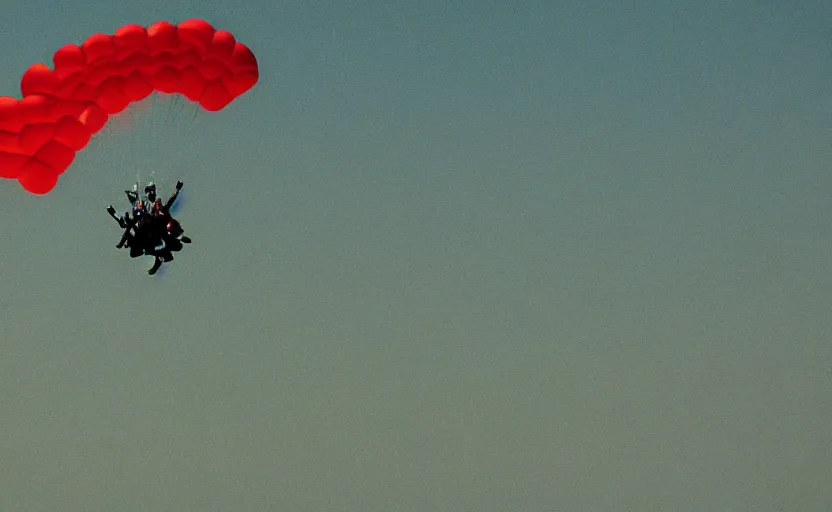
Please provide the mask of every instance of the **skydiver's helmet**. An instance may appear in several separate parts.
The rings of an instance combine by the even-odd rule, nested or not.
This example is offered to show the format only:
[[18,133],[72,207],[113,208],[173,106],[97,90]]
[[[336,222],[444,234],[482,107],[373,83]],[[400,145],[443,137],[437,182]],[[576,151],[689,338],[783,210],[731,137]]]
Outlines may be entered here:
[[176,237],[180,235],[184,232],[179,223],[176,219],[171,218],[167,224],[166,229],[169,235]]
[[156,184],[152,181],[147,184],[144,190],[146,196],[149,202],[154,202],[156,198]]

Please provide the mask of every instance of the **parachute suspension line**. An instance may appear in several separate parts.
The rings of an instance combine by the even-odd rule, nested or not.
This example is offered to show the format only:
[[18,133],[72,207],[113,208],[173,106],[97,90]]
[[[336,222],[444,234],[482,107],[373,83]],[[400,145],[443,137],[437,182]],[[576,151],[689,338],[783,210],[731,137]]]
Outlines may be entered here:
[[[140,149],[140,139],[143,137],[150,137],[144,133],[148,130],[148,125],[151,120],[146,118],[152,116],[153,100],[153,94],[150,94],[149,102],[147,97],[137,109],[137,121],[138,125],[131,140],[131,144],[134,149],[134,157],[133,164],[135,169],[136,179],[135,183],[141,186],[142,176],[142,169],[146,162],[147,154],[141,154]],[[150,103],[149,107],[146,103]],[[152,127],[150,132],[152,134]]]
[[160,145],[164,135],[160,133],[160,118],[163,114],[159,111],[165,107],[164,103],[159,92],[153,92],[150,97],[150,104],[146,113],[147,124],[146,128],[147,132],[146,136],[147,138],[144,144],[144,154],[137,155],[137,160],[140,164],[140,173],[148,172],[149,176],[140,181],[141,186],[146,185],[145,181],[154,181],[156,171],[159,167],[160,149]]
[[[185,127],[181,126],[181,122],[177,122],[177,119],[181,118],[180,114],[182,97],[181,94],[172,94],[170,97],[171,101],[167,111],[166,124],[167,122],[166,130],[172,133],[179,132],[181,133],[185,131]],[[175,155],[173,148],[170,148],[172,155]],[[168,172],[170,174],[171,169],[165,168]]]
[[[165,140],[159,142],[165,144],[164,153],[170,155],[164,165],[159,165],[154,168],[154,171],[159,171],[162,178],[170,178],[171,172],[175,170],[170,167],[178,167],[182,152],[185,148],[181,147],[181,138],[188,133],[188,127],[182,125],[181,118],[181,112],[183,108],[183,96],[177,93],[165,95],[166,104],[161,119],[163,126],[160,132],[168,135]],[[176,141],[176,147],[171,146],[173,141]]]
[[[199,147],[204,135],[204,123],[196,122],[210,119],[210,115],[201,115],[201,107],[179,93],[171,94],[156,92],[129,106],[123,111],[111,117],[102,134],[114,139],[108,144],[102,140],[102,165],[115,180],[107,187],[120,195],[123,190],[128,190],[137,182],[141,193],[149,181],[168,180],[172,182],[156,183],[163,189],[172,188],[176,180],[189,181],[194,174],[193,166],[195,161],[191,156]],[[210,182],[218,178],[212,173],[200,174]]]
[[[125,165],[130,165],[124,171],[135,171],[136,177],[136,183],[138,183],[140,176],[140,171],[138,157],[138,144],[137,137],[134,135],[129,137],[129,142],[128,146],[129,150],[129,164],[125,163]],[[134,125],[130,127],[133,134],[141,132],[141,125],[143,121],[141,111],[141,105],[135,105],[130,107],[129,122]],[[133,173],[124,172],[125,178]],[[128,188],[130,184],[127,184]]]
[[[106,168],[106,172],[115,177],[121,182],[129,174],[125,175],[125,171],[129,172],[131,166],[132,144],[132,137],[129,136],[133,121],[131,112],[125,112],[111,116],[101,133],[101,137],[96,137],[98,141],[101,160],[100,164]],[[122,187],[123,183],[117,183],[116,190]],[[115,146],[109,146],[115,142]]]
[[[154,92],[151,96],[151,104],[148,118],[150,125],[150,148],[158,148],[159,142],[159,138],[157,117],[159,114],[158,109],[161,108],[159,97],[160,93]],[[151,170],[156,168],[156,162],[151,160],[151,155],[156,153],[154,152],[148,152],[141,160],[145,167],[149,166]],[[151,180],[152,178],[152,170],[151,172]]]
[[[138,182],[140,177],[140,170],[137,158],[139,151],[139,144],[138,139],[142,131],[142,126],[144,122],[140,105],[128,107],[130,111],[130,122],[133,123],[132,130],[129,139],[129,144],[127,145],[129,152],[129,167],[126,167],[124,175],[126,179],[133,173],[129,171],[135,172],[136,176],[136,182]],[[129,187],[130,184],[124,184]]]
[[180,118],[181,114],[184,109],[184,104],[182,100],[182,96],[179,94],[175,94],[173,97],[173,103],[168,120],[172,126],[175,118]]
[[[175,112],[180,94],[155,93],[154,98],[158,100],[158,106],[154,107],[153,128],[154,138],[153,145],[153,153],[155,157],[151,170],[150,180],[155,182],[158,178],[162,178],[166,175],[165,171],[170,164],[170,158],[177,154],[177,149],[170,145],[175,138],[173,134],[178,133]],[[163,155],[171,155],[166,161],[162,161]]]

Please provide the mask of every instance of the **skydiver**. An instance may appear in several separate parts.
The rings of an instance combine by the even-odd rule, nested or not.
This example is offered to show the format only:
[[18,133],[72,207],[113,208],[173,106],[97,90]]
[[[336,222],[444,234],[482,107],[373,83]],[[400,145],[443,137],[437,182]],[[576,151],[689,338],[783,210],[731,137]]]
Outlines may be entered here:
[[[151,181],[145,188],[145,199],[138,199],[138,184],[135,184],[132,191],[125,191],[133,206],[133,216],[137,222],[143,215],[146,220],[155,216],[160,200],[156,195],[156,185]],[[169,201],[170,205],[174,201],[178,193],[182,186],[182,182],[178,180],[176,192]],[[125,220],[129,219],[128,214],[125,214]]]
[[156,222],[156,226],[163,239],[170,240],[174,239],[186,243],[192,242],[189,237],[185,236],[180,224],[170,215],[170,210],[183,186],[183,181],[177,181],[175,191],[163,206],[161,202],[161,199],[157,197],[151,209],[152,217]]
[[[155,201],[145,216],[145,220],[142,225],[137,228],[136,236],[141,238],[132,244],[144,248],[144,254],[155,256],[154,264],[149,272],[152,276],[164,262],[171,262],[174,258],[172,253],[179,251],[183,248],[183,243],[191,243],[191,239],[184,235],[184,231],[178,221],[171,216],[170,210],[183,186],[182,181],[177,181],[175,191],[165,204],[161,203],[161,198],[155,197]],[[154,197],[155,187],[149,187],[147,198]],[[131,251],[131,257],[135,254],[141,254],[141,250],[137,248]]]
[[[148,212],[144,201],[138,200],[133,207],[133,216],[131,219],[126,211],[124,218],[124,234],[116,247],[121,248],[125,246],[131,246],[134,238],[145,225],[148,224]],[[107,211],[110,212],[110,207]],[[131,233],[132,230],[136,233]]]
[[[149,230],[153,231],[152,241],[154,246],[146,248],[145,253],[154,256],[154,264],[147,272],[153,276],[164,263],[174,260],[173,252],[179,252],[183,247],[183,243],[191,243],[191,239],[185,235],[180,223],[170,215],[169,211],[183,185],[179,180],[176,185],[176,191],[163,206],[160,198],[156,198],[154,204],[151,208],[151,218]],[[155,244],[161,240],[161,244]]]
[[[107,211],[114,220],[116,220],[123,229],[126,227],[130,217],[127,211],[123,217],[117,217],[115,208],[111,205],[108,205]],[[125,190],[125,193],[135,213],[136,204],[138,201],[139,196],[138,191],[138,183],[133,185],[131,190]]]
[[[154,242],[160,238],[167,220],[171,219],[169,211],[183,186],[182,181],[177,181],[175,191],[166,204],[162,206],[160,198],[156,197],[156,185],[151,181],[145,188],[146,200],[136,200],[133,206],[133,216],[131,220],[126,213],[124,219],[118,219],[115,215],[115,210],[110,206],[108,211],[119,223],[125,230],[123,235],[116,248],[136,246],[135,239],[139,237],[146,240],[140,240],[140,242]],[[130,200],[139,197],[135,186],[133,191],[126,191]],[[140,243],[137,248],[141,249],[143,244]],[[131,254],[136,253],[132,249]]]
[[[138,186],[138,182],[132,186],[132,190],[125,190],[125,192],[133,210],[134,216],[136,215],[137,209],[142,209],[143,204],[139,201]],[[122,228],[125,229],[129,221],[130,217],[129,211],[125,213],[123,217],[117,217],[115,208],[111,205],[108,205],[107,211],[113,219],[117,221]]]
[[184,231],[179,223],[176,219],[170,218],[168,221],[162,234],[162,238],[166,245],[167,246],[173,247],[172,251],[177,251],[182,249],[182,243],[189,244],[191,243],[191,239],[184,235]]
[[174,260],[173,252],[179,252],[183,247],[182,243],[190,243],[191,239],[183,235],[183,231],[180,224],[175,219],[170,218],[165,227],[164,231],[161,235],[161,244],[153,247],[146,248],[145,254],[154,256],[154,265],[148,270],[148,274],[153,275],[157,272],[161,265]]
[[164,262],[168,262],[174,260],[173,253],[183,249],[183,243],[190,243],[191,239],[185,235],[178,221],[170,215],[170,210],[183,186],[182,181],[177,181],[175,191],[165,204],[161,204],[161,199],[157,197],[155,184],[151,181],[144,189],[145,198],[140,201],[138,193],[138,183],[134,186],[132,191],[125,191],[133,207],[133,217],[127,211],[122,219],[115,215],[115,210],[111,205],[107,209],[108,213],[125,229],[117,248],[130,247],[130,255],[133,259],[143,254],[155,256],[153,267],[147,272],[151,275],[155,274]]
[[[145,196],[149,204],[154,204],[156,197],[156,186],[154,182],[150,181],[144,190]],[[180,183],[182,182],[177,182]]]
[[138,188],[139,184],[137,183],[133,185],[131,190],[126,190],[125,192],[129,201],[131,205],[135,205],[139,198]]

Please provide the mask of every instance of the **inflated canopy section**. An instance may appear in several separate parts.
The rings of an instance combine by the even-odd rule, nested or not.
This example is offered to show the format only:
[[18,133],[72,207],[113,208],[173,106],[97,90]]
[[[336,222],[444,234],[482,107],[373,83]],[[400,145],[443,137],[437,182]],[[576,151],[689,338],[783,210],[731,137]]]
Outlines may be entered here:
[[53,56],[54,70],[42,63],[33,64],[21,78],[22,99],[0,96],[0,178],[17,179],[25,190],[35,194],[45,194],[54,188],[60,175],[69,167],[75,156],[107,122],[110,115],[122,112],[131,102],[140,101],[155,91],[181,94],[208,111],[219,111],[253,86],[259,79],[258,63],[252,52],[229,32],[215,29],[205,20],[191,19],[176,25],[160,20],[147,28],[133,24],[122,26],[113,35],[93,34],[80,45],[68,44],[57,50]]

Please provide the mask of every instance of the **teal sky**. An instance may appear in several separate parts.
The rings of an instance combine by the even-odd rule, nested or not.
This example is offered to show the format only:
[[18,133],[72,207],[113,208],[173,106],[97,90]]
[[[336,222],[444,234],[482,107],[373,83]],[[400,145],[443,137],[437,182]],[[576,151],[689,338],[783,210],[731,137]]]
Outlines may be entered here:
[[[259,85],[220,113],[199,112],[181,100],[161,100],[114,121],[83,151],[47,197],[30,196],[13,181],[0,182],[0,511],[198,511],[726,511],[825,510],[832,507],[832,148],[832,4],[825,2],[384,2],[37,1],[5,5],[0,23],[0,95],[18,95],[20,75],[34,62],[47,61],[58,47],[127,24],[204,18],[250,46],[261,64]],[[123,192],[137,177],[155,179],[166,195],[178,178],[186,182],[178,217],[193,240],[157,277],[146,275],[152,262],[115,250],[121,232],[104,211],[108,204],[127,209]]]

